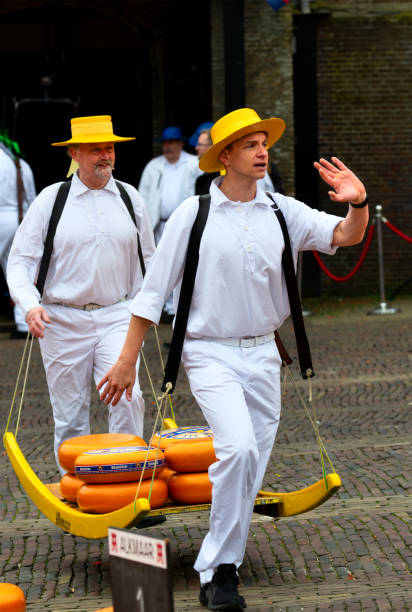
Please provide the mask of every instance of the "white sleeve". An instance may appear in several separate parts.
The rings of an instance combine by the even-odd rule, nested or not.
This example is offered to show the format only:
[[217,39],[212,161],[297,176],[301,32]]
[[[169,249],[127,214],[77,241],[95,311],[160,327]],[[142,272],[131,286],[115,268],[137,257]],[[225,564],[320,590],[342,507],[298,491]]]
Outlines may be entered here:
[[147,203],[149,198],[150,192],[151,183],[150,179],[150,175],[151,161],[145,167],[142,173],[138,187],[138,191],[143,199],[144,202]]
[[160,187],[162,175],[161,162],[161,158],[158,157],[151,160],[144,169],[139,185],[138,190],[146,206],[153,230],[155,228],[159,220],[160,210]]
[[7,264],[7,282],[12,300],[21,306],[25,317],[30,309],[40,305],[40,295],[34,283],[42,256],[50,217],[60,182],[43,190],[33,202],[15,234]]
[[36,191],[34,178],[33,173],[28,163],[21,159],[21,163],[23,172],[23,186],[24,184],[25,197],[23,206],[24,214],[26,213],[28,208],[34,200],[36,196]]
[[159,322],[163,306],[167,298],[182,278],[184,265],[190,232],[198,210],[198,197],[191,197],[178,206],[165,225],[164,231],[148,267],[141,289],[132,302],[129,309],[132,314],[149,320],[155,323]]
[[336,226],[342,221],[342,217],[330,214],[311,208],[305,204],[293,198],[284,196],[281,194],[277,193],[272,195],[280,207],[285,217],[294,253],[305,250],[317,250],[323,253],[332,254],[336,253],[337,247],[332,247],[333,236]]

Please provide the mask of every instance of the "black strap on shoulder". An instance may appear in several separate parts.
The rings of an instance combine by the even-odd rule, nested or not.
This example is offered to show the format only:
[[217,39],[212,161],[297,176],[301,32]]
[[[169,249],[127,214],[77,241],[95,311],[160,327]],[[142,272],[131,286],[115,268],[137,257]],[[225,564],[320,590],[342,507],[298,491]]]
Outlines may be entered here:
[[[126,189],[119,181],[115,181],[120,193],[122,199],[125,204],[128,211],[131,217],[133,222],[137,229],[137,223],[136,218],[131,199]],[[142,250],[139,232],[137,232],[138,255],[143,277],[145,276],[146,270]]]
[[187,325],[199,258],[199,250],[201,238],[205,227],[209,212],[211,199],[210,194],[199,195],[199,209],[194,223],[191,232],[188,244],[181,288],[170,349],[165,369],[165,373],[161,391],[166,392],[166,383],[171,383],[172,387],[169,393],[173,392],[176,383]]
[[[36,287],[42,297],[45,282],[50,262],[56,230],[67,199],[71,184],[71,180],[62,183],[58,190],[55,202],[52,210],[45,242],[43,254],[40,265]],[[137,229],[137,223],[132,203],[129,194],[123,185],[119,182],[115,181],[120,193],[122,199],[129,213],[134,224]],[[146,271],[139,234],[137,230],[138,255],[143,277]]]
[[43,252],[36,284],[37,289],[42,297],[51,256],[53,248],[53,244],[57,226],[67,199],[71,184],[71,180],[62,183],[59,188],[53,208],[50,219]]
[[282,257],[282,264],[290,306],[290,308],[297,346],[299,362],[302,376],[304,379],[313,377],[315,375],[312,364],[310,349],[303,320],[302,309],[296,277],[289,235],[286,222],[283,214],[278,206],[270,194],[266,191],[266,195],[275,203],[272,207],[278,219],[283,234],[285,245]]

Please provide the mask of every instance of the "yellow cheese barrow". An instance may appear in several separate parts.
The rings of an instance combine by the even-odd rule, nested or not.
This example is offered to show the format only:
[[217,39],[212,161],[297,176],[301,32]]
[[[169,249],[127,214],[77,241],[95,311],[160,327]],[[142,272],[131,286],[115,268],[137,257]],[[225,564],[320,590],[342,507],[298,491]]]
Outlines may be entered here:
[[[4,437],[4,445],[11,463],[22,486],[33,502],[46,517],[60,528],[74,535],[94,539],[107,537],[108,527],[129,528],[137,525],[146,516],[155,516],[210,509],[210,504],[192,505],[167,505],[159,509],[151,510],[149,501],[145,498],[140,498],[125,507],[113,512],[104,514],[91,514],[83,513],[77,508],[62,501],[58,484],[45,485],[36,475],[25,458],[12,432],[5,432]],[[340,477],[336,473],[332,473],[307,488],[287,493],[275,493],[260,491],[256,499],[255,512],[273,517],[281,517],[290,516],[306,512],[322,504],[338,491],[341,485]]]

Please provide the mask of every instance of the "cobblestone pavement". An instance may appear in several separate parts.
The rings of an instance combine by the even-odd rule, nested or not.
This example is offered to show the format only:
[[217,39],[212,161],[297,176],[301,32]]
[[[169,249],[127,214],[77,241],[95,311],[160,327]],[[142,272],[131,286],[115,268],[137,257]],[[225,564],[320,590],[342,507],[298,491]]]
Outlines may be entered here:
[[[317,375],[313,383],[314,404],[322,438],[344,485],[336,496],[310,513],[274,521],[262,515],[253,515],[245,560],[240,569],[241,588],[250,612],[301,611],[412,610],[411,454],[412,366],[412,299],[400,299],[401,312],[391,316],[366,316],[367,307],[330,309],[305,318]],[[0,524],[1,532],[0,565],[2,580],[17,584],[25,591],[28,611],[92,611],[111,604],[110,571],[106,540],[89,540],[64,533],[40,514],[20,486],[6,455],[1,456]],[[279,432],[265,479],[266,490],[295,490],[321,479],[321,468],[315,435],[299,401],[296,388],[307,396],[307,384],[298,378],[296,364],[292,365],[298,387],[287,386]],[[44,483],[58,480],[52,449],[52,418],[39,351],[35,343],[18,437],[21,448],[32,466]],[[207,513],[174,514],[165,523],[142,533],[170,539],[175,605],[176,611],[199,611],[197,576],[192,567],[207,526]],[[0,329],[0,406],[2,422],[6,421],[24,342],[10,339],[5,323]],[[189,393],[183,371],[174,402],[177,422],[181,425],[205,424]],[[160,386],[161,375],[152,334],[144,350],[157,390]],[[91,414],[93,432],[106,431],[106,413],[94,392]],[[145,437],[150,437],[154,413],[146,373],[140,373],[147,403]],[[294,357],[294,341],[288,321],[282,331],[283,340]],[[169,340],[170,326],[159,327],[161,342]]]

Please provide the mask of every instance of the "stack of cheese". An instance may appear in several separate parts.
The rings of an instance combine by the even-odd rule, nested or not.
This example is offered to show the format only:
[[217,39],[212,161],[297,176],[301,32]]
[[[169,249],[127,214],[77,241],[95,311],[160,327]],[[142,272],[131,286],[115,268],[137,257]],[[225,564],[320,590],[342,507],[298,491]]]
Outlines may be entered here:
[[[133,502],[138,489],[138,498],[150,497],[150,504],[152,508],[160,507],[166,502],[168,494],[166,481],[158,477],[165,466],[164,452],[155,448],[149,448],[142,438],[127,434],[95,434],[68,439],[62,443],[59,450],[59,462],[68,473],[63,476],[60,482],[61,495],[67,500],[77,504],[82,511],[92,513],[105,513],[114,511]],[[156,473],[152,484],[152,473]]]
[[210,503],[212,494],[212,487],[208,474],[208,467],[216,461],[213,443],[213,434],[209,427],[183,427],[164,431],[153,436],[150,442],[151,446],[159,446],[163,450],[167,466],[167,482],[169,497],[175,502],[186,504]]

